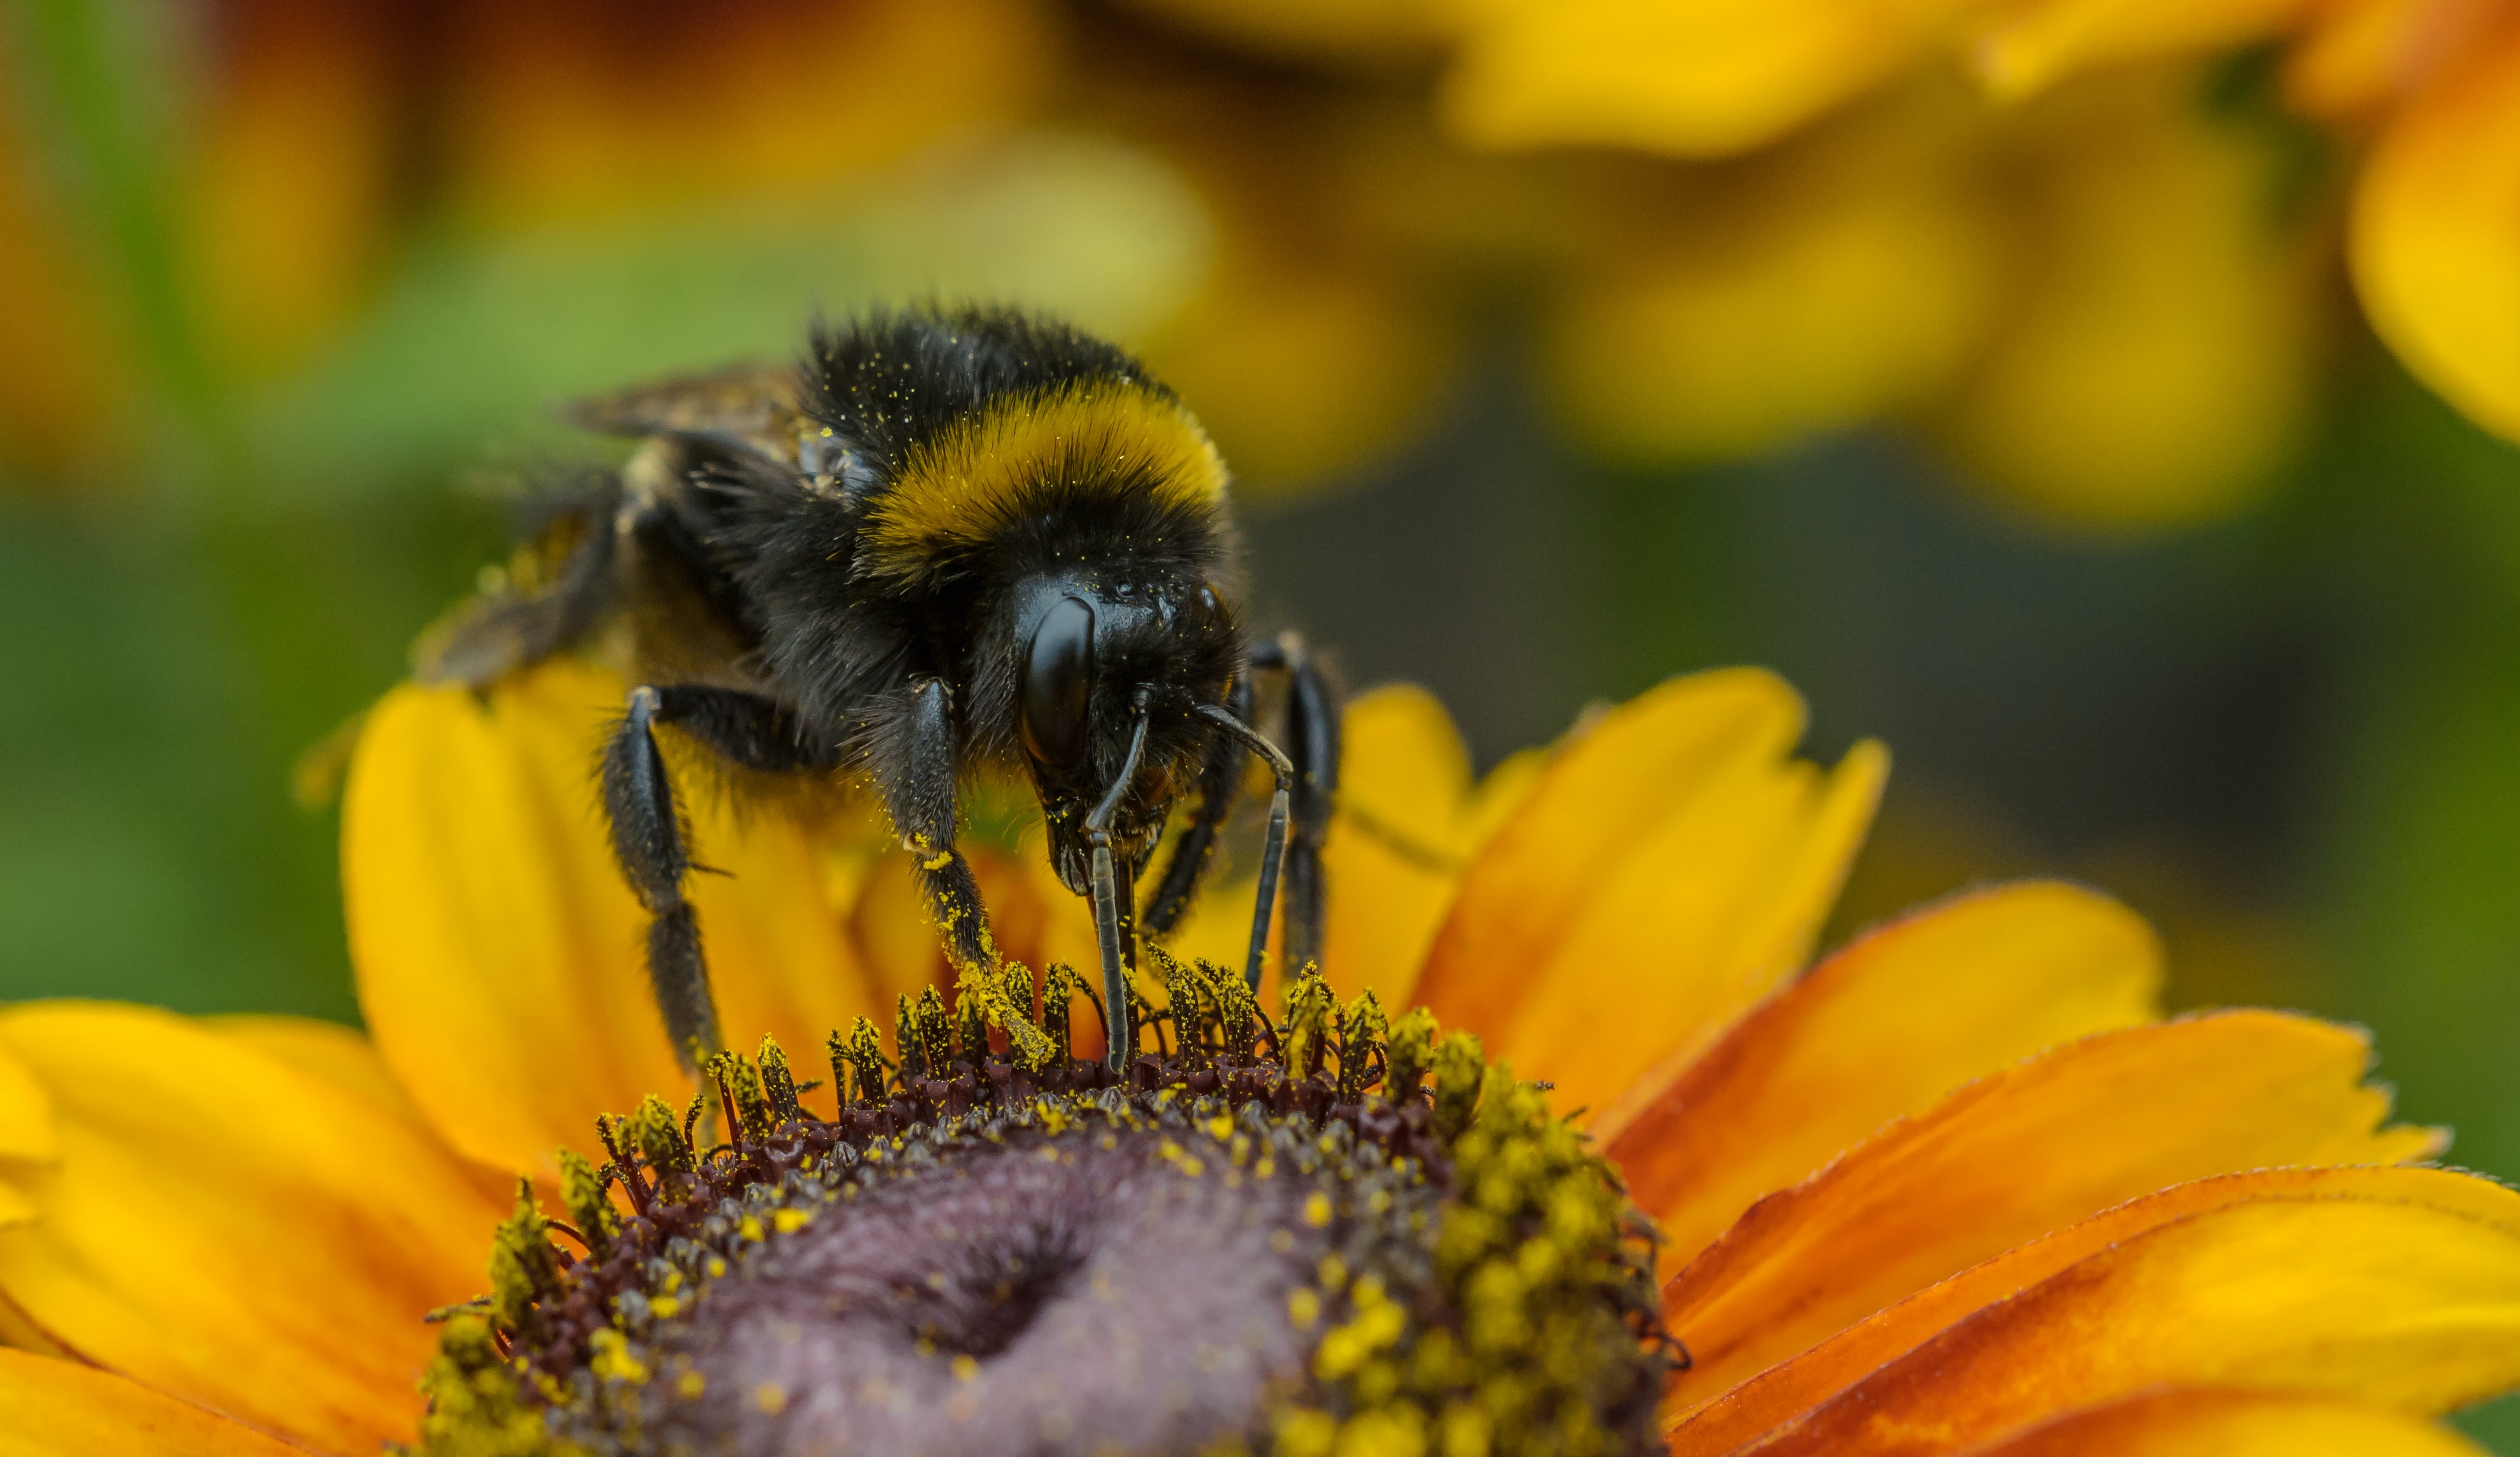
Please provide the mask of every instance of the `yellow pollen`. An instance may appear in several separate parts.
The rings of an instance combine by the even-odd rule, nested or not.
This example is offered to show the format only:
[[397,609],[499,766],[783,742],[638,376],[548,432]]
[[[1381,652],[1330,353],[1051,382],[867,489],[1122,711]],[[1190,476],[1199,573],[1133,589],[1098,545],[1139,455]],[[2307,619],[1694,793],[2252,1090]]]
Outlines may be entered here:
[[683,1372],[676,1382],[677,1392],[686,1399],[696,1399],[704,1393],[706,1384],[704,1374],[696,1369]]
[[1320,1319],[1322,1303],[1318,1293],[1307,1287],[1299,1287],[1289,1293],[1287,1302],[1289,1319],[1298,1330],[1311,1330]]
[[957,1381],[967,1383],[976,1380],[979,1368],[977,1360],[967,1352],[955,1355],[951,1364],[952,1373]]
[[765,1238],[765,1232],[758,1218],[750,1214],[746,1214],[739,1226],[738,1232],[741,1238],[749,1241],[759,1241]]
[[1346,1262],[1341,1257],[1334,1254],[1324,1257],[1317,1269],[1319,1284],[1327,1291],[1335,1292],[1346,1284],[1348,1273]]
[[636,1383],[646,1383],[650,1374],[647,1366],[627,1349],[626,1339],[619,1330],[606,1328],[595,1331],[589,1338],[593,1354],[589,1366],[599,1378]]
[[678,1298],[672,1296],[660,1295],[652,1300],[651,1308],[654,1316],[659,1319],[669,1319],[680,1311],[682,1303]]
[[[809,1223],[814,1216],[811,1211],[795,1209],[780,1209],[773,1214],[773,1226],[781,1234],[791,1233]],[[1387,1196],[1381,1196],[1387,1204]]]
[[1327,1226],[1330,1221],[1332,1214],[1331,1204],[1327,1194],[1317,1190],[1308,1197],[1303,1209],[1303,1218],[1307,1224],[1316,1228]]
[[723,1277],[726,1273],[728,1268],[726,1262],[722,1257],[712,1256],[708,1259],[706,1267],[709,1275],[713,1278]]
[[1231,1117],[1224,1115],[1219,1115],[1206,1122],[1205,1128],[1210,1136],[1220,1141],[1225,1141],[1233,1134],[1235,1125]]
[[764,1382],[755,1386],[752,1394],[754,1404],[758,1410],[767,1415],[777,1415],[784,1411],[788,1403],[788,1393],[783,1386],[774,1382]]

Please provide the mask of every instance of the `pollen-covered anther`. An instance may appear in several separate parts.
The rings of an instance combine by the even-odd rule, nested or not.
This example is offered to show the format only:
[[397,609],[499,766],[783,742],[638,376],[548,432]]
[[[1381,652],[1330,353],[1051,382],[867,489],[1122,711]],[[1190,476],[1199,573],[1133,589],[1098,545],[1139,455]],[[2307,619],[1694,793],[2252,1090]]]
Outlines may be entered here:
[[[1158,1049],[1116,1073],[1067,1046],[1076,976],[1054,966],[1035,1020],[1028,974],[967,987],[952,1011],[933,991],[899,1003],[892,1058],[867,1023],[833,1037],[831,1116],[809,1110],[782,1049],[711,1058],[703,1072],[728,1141],[696,1147],[701,1113],[652,1100],[603,1127],[607,1164],[562,1156],[564,1221],[545,1219],[526,1193],[497,1237],[491,1300],[452,1320],[429,1381],[428,1449],[468,1457],[536,1451],[932,1454],[1238,1451],[1314,1457],[1348,1451],[1619,1454],[1653,1448],[1652,1409],[1669,1365],[1653,1322],[1650,1244],[1602,1164],[1533,1089],[1482,1062],[1473,1038],[1440,1038],[1422,1011],[1390,1022],[1371,994],[1341,1008],[1316,974],[1297,978],[1274,1023],[1230,971],[1149,952],[1167,1010],[1135,1014]],[[1053,1038],[1048,1057],[1012,1044],[993,1001]]]

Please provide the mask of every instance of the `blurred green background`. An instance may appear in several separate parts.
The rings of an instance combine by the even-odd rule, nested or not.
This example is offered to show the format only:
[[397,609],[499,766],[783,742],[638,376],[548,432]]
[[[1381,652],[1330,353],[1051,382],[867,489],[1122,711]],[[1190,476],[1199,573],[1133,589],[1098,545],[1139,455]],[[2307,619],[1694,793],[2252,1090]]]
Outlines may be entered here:
[[[1937,55],[1887,58],[1867,88],[1732,117],[1701,55],[1635,66],[1626,109],[1560,105],[1606,83],[1510,71],[1511,47],[1442,5],[748,0],[698,14],[659,4],[21,3],[0,50],[0,998],[71,994],[354,1018],[335,882],[333,816],[292,802],[292,767],[404,672],[406,644],[500,547],[513,481],[582,447],[547,422],[552,402],[655,373],[795,349],[811,311],[905,297],[1007,297],[1064,311],[1142,349],[1209,420],[1240,472],[1259,613],[1328,645],[1357,684],[1407,677],[1437,688],[1487,764],[1673,672],[1742,660],[1778,666],[1811,698],[1817,754],[1879,734],[1898,756],[1890,796],[1834,933],[1985,876],[2055,869],[2110,887],[2164,928],[2180,1005],[2271,1001],[2369,1024],[2408,1118],[2455,1125],[2459,1163],[2520,1178],[2520,453],[2489,429],[2510,381],[2440,343],[2400,284],[2432,266],[2377,209],[2395,134],[2422,122],[2420,85],[2336,101],[2301,64],[2320,37],[2266,22],[2094,55],[2029,85],[1974,80]],[[2520,1452],[2520,1414],[2468,1419]]]

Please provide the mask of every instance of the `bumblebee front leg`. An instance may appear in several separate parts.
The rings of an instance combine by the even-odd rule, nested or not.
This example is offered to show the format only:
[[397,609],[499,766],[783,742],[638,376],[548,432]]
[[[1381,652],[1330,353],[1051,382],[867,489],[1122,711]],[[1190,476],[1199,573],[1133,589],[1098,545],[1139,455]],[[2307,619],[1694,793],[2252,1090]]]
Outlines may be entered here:
[[706,1057],[722,1048],[696,915],[682,889],[691,867],[685,846],[681,810],[652,731],[665,701],[658,687],[642,685],[630,693],[627,712],[605,751],[600,777],[615,857],[639,901],[651,915],[647,955],[653,993],[677,1057],[686,1071],[696,1071]]
[[[1186,912],[1213,854],[1220,831],[1231,812],[1244,762],[1244,745],[1233,735],[1220,732],[1211,738],[1199,777],[1199,807],[1176,842],[1143,920],[1147,928],[1158,937],[1170,933]],[[1250,722],[1253,698],[1247,674],[1237,678],[1228,693],[1225,708],[1242,723]]]
[[1000,959],[971,866],[954,846],[959,810],[956,785],[960,746],[951,714],[951,692],[941,680],[931,680],[912,689],[905,710],[877,735],[869,766],[903,847],[910,852],[922,899],[944,935],[946,953],[958,972],[994,974]]

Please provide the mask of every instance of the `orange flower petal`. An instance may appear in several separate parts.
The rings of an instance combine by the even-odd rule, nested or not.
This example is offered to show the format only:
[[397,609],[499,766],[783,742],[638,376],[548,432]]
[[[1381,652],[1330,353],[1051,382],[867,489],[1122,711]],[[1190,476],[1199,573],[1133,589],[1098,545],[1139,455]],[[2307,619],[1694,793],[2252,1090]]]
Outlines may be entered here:
[[2477,422],[2508,438],[2520,439],[2520,168],[2511,164],[2520,152],[2520,20],[2512,21],[2409,100],[2383,133],[2363,170],[2353,206],[2351,253],[2359,292],[2374,327],[2412,373]]
[[2094,1255],[2155,1228],[2196,1214],[2259,1199],[2357,1198],[2428,1204],[2486,1221],[2512,1221],[2513,1195],[2486,1180],[2431,1169],[2328,1168],[2264,1170],[2195,1180],[2148,1195],[2014,1249],[1911,1296],[1694,1409],[1681,1408],[1671,1444],[1675,1457],[1729,1453],[1823,1401],[1970,1314],[2020,1293]]
[[2113,1457],[2488,1457],[2486,1450],[2444,1427],[2386,1410],[2318,1397],[2225,1391],[2187,1390],[2151,1393],[2066,1416],[1996,1445],[1972,1449],[1972,1457],[2082,1457],[2088,1453]]
[[2309,1019],[2266,1012],[2236,1012],[2095,1036],[1981,1081],[1918,1118],[1888,1127],[1802,1186],[1765,1198],[1664,1290],[1664,1317],[1699,1359],[1678,1390],[1701,1401],[1934,1282],[2122,1202],[2184,1181],[2275,1165],[2388,1164],[2436,1152],[2439,1136],[2424,1128],[2381,1127],[2388,1094],[2362,1084],[2368,1046],[2358,1033]]
[[2317,0],[2185,0],[2182,4],[2155,0],[2033,0],[2032,4],[2004,8],[1978,35],[1973,58],[1978,76],[2000,97],[2018,99],[2074,73],[2109,64],[2143,58],[2210,52],[2277,32],[2319,6]]
[[[644,917],[612,861],[595,801],[594,755],[624,695],[619,681],[580,665],[557,660],[500,684],[483,703],[460,688],[399,687],[372,712],[353,761],[343,814],[343,875],[351,945],[363,1007],[379,1048],[416,1103],[472,1159],[552,1177],[557,1146],[591,1149],[594,1117],[628,1110],[650,1091],[679,1098],[690,1088],[664,1038],[643,967]],[[729,873],[694,875],[692,884],[728,1045],[748,1051],[766,1032],[808,1058],[829,1032],[876,1006],[834,907],[816,848],[787,817],[767,810],[742,818],[701,773],[680,773],[696,861]]]
[[2473,53],[2481,36],[2495,27],[2501,6],[2491,0],[2330,0],[2289,47],[2284,64],[2284,98],[2296,109],[2331,118],[2362,117],[2416,91],[2442,68]]
[[1659,1222],[1669,1259],[1686,1262],[1761,1195],[1796,1183],[1892,1118],[1918,1113],[1958,1085],[2055,1044],[2150,1019],[2162,972],[2159,942],[2138,916],[2098,894],[2053,882],[2032,882],[1960,896],[1868,933],[1771,998],[1641,1106],[1624,1100],[1596,1126],[1637,1203]]
[[0,1457],[298,1457],[300,1450],[119,1376],[72,1362],[17,1350],[0,1349]]
[[2485,1192],[2438,1203],[2336,1195],[2254,1200],[2185,1216],[2103,1250],[2015,1297],[1976,1312],[1847,1389],[1758,1448],[1767,1457],[1824,1452],[1834,1457],[1914,1457],[1956,1451],[2020,1432],[2055,1415],[2171,1386],[2216,1386],[2342,1397],[2409,1412],[2440,1412],[2520,1384],[2520,1197],[2477,1179],[2461,1180],[2490,1190],[2499,1217],[2478,1217]]
[[1523,1076],[1554,1082],[1559,1108],[1602,1107],[1655,1062],[1701,1045],[1801,963],[1868,823],[1887,766],[1878,745],[1859,744],[1832,773],[1789,757],[1804,726],[1800,700],[1773,674],[1731,669],[1676,680],[1616,709],[1565,746],[1468,869],[1454,908],[1437,937],[1417,994],[1448,1026],[1471,1030]]
[[1440,97],[1446,123],[1474,146],[1516,148],[1566,144],[1621,146],[1687,155],[1726,155],[1769,143],[1905,66],[1966,5],[1965,0],[1563,0],[1546,5],[1452,0],[1460,40]]
[[505,1212],[451,1151],[367,1098],[301,1072],[234,1037],[151,1008],[37,1002],[0,1012],[0,1039],[37,1075],[55,1099],[61,1143],[59,1165],[21,1181],[39,1209],[36,1222],[0,1232],[0,1291],[30,1325],[77,1356],[289,1438],[329,1450],[360,1453],[411,1435],[420,1376],[435,1346],[422,1314],[478,1292],[493,1225]]

